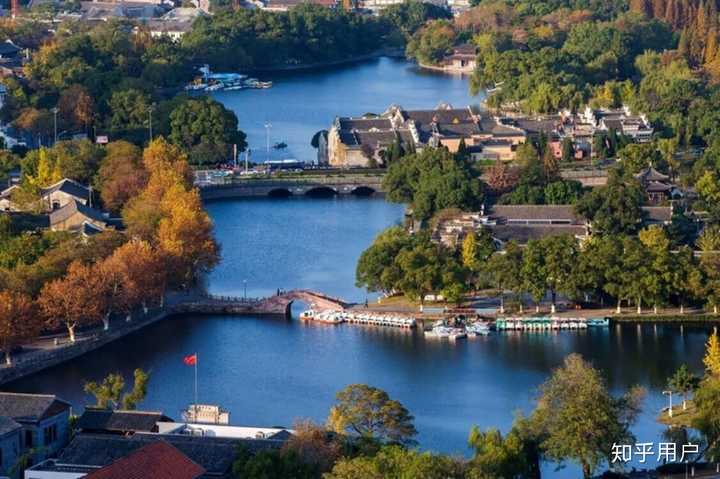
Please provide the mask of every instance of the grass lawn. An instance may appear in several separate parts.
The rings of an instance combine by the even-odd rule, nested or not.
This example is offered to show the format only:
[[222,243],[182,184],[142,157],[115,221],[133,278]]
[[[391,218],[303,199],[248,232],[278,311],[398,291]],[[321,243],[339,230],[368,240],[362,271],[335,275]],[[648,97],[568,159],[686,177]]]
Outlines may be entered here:
[[656,421],[669,426],[684,426],[689,427],[696,413],[696,409],[692,401],[688,399],[687,404],[687,409],[683,411],[681,403],[673,406],[673,417],[668,417],[667,410],[663,410],[658,417]]

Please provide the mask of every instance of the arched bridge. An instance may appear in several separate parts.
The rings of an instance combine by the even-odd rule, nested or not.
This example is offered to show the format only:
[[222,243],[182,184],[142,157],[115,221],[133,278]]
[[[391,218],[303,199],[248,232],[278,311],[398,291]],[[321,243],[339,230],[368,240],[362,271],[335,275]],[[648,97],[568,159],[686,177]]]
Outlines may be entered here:
[[325,177],[310,177],[254,179],[235,179],[223,184],[199,184],[202,197],[206,200],[248,197],[271,197],[348,195],[367,196],[383,192],[381,175],[334,175]]
[[325,310],[343,310],[351,305],[340,298],[332,297],[319,292],[303,289],[295,289],[265,298],[248,298],[208,295],[201,296],[190,299],[174,306],[175,312],[182,313],[221,314],[248,314],[281,315],[289,316],[292,303],[298,301],[305,303],[312,309]]

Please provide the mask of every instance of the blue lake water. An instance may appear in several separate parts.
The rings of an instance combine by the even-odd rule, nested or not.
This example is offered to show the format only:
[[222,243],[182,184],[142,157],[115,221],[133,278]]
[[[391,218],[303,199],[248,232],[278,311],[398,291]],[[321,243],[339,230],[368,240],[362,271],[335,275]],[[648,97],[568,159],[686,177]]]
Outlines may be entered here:
[[[255,317],[181,317],[162,322],[86,356],[9,385],[15,391],[57,393],[80,409],[92,400],[83,393],[84,381],[100,379],[110,372],[119,371],[129,379],[135,367],[149,369],[152,378],[148,396],[142,407],[175,416],[192,401],[193,371],[182,364],[183,355],[199,353],[200,400],[228,408],[234,424],[289,425],[297,418],[324,420],[338,390],[351,383],[367,383],[387,390],[414,414],[421,448],[468,455],[466,440],[471,426],[509,428],[516,410],[530,411],[538,387],[569,353],[580,353],[602,371],[613,391],[619,394],[637,383],[649,389],[643,413],[634,430],[639,441],[659,441],[662,428],[654,420],[665,400],[662,394],[667,377],[683,362],[699,373],[707,328],[664,325],[623,325],[604,330],[542,334],[505,334],[454,343],[427,341],[418,333],[347,325],[329,326]],[[207,204],[222,248],[223,262],[206,278],[209,290],[217,294],[253,296],[272,294],[276,289],[309,288],[361,302],[367,294],[353,285],[356,260],[380,230],[402,220],[403,207],[375,198],[324,198],[320,199],[264,199],[215,202]],[[382,59],[339,69],[280,76],[271,90],[220,93],[216,95],[239,114],[241,128],[248,132],[251,146],[264,144],[264,120],[273,122],[274,141],[285,141],[300,160],[314,154],[308,143],[314,132],[329,125],[335,115],[378,112],[394,102],[409,108],[432,108],[440,101],[468,104],[466,80],[420,73],[412,66],[399,60]],[[577,466],[558,471],[547,464],[544,477],[578,478]]]
[[270,124],[270,146],[282,141],[289,146],[283,150],[270,150],[270,159],[293,158],[308,162],[316,161],[316,150],[309,144],[315,132],[329,128],[336,116],[355,116],[367,113],[381,113],[394,103],[408,109],[433,109],[441,103],[449,103],[456,107],[464,107],[478,103],[482,98],[469,96],[467,77],[454,76],[421,70],[417,66],[402,59],[381,58],[356,64],[310,71],[278,74],[261,78],[274,81],[273,87],[265,90],[245,90],[213,93],[213,97],[235,112],[239,121],[239,128],[247,134],[251,155],[251,161],[262,162],[268,158],[266,122]]

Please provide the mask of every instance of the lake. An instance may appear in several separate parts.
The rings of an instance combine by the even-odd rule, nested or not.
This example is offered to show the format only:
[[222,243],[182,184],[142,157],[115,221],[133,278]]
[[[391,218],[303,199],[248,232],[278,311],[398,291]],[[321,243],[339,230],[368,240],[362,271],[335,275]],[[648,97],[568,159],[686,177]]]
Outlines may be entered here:
[[[516,410],[530,411],[539,386],[570,352],[580,353],[602,371],[613,391],[619,394],[637,383],[649,389],[644,411],[634,430],[639,441],[659,441],[662,428],[654,420],[665,400],[662,394],[667,376],[685,362],[696,373],[702,370],[701,358],[709,330],[703,327],[664,325],[624,325],[602,330],[533,334],[502,334],[454,343],[425,340],[419,333],[350,325],[332,326],[254,317],[185,317],[169,319],[78,359],[7,386],[14,391],[56,393],[80,408],[92,400],[83,393],[83,384],[119,370],[129,379],[135,367],[151,371],[150,389],[142,408],[162,411],[177,418],[193,397],[193,370],[182,364],[183,355],[199,353],[200,401],[222,405],[230,411],[232,423],[252,425],[287,425],[304,416],[323,422],[338,390],[351,383],[367,383],[386,390],[413,412],[422,448],[469,455],[466,442],[471,426],[509,428]],[[355,261],[379,231],[402,220],[403,208],[378,198],[347,197],[233,200],[207,204],[222,250],[222,263],[207,277],[207,288],[215,294],[261,296],[283,289],[312,288],[353,301],[363,302],[368,294],[354,286]],[[272,141],[285,141],[297,159],[309,159],[314,153],[308,142],[315,131],[329,126],[334,116],[379,112],[394,102],[409,108],[432,108],[442,100],[461,106],[470,103],[465,79],[423,73],[404,61],[384,58],[347,67],[277,76],[272,89],[221,93],[214,95],[238,113],[241,128],[247,131],[252,148],[264,145],[264,121],[272,122]],[[558,472],[547,464],[546,477],[573,478],[579,476],[576,466]]]
[[213,93],[213,97],[234,111],[239,121],[239,128],[247,134],[251,154],[250,161],[263,162],[268,158],[265,123],[270,123],[270,146],[282,141],[289,146],[282,150],[270,149],[270,159],[292,158],[308,162],[316,161],[316,151],[309,143],[318,130],[329,129],[336,116],[356,116],[368,113],[381,113],[394,103],[408,109],[432,109],[444,102],[460,108],[477,103],[483,98],[469,96],[467,78],[422,70],[414,64],[401,59],[384,57],[344,66],[264,76],[260,79],[273,81],[273,87],[265,90],[244,90]]
[[[130,379],[134,367],[150,370],[152,379],[144,409],[161,410],[175,418],[192,400],[193,370],[182,364],[183,355],[199,353],[200,401],[219,404],[230,410],[233,424],[286,425],[303,416],[323,422],[338,390],[350,383],[367,383],[387,390],[414,414],[421,447],[467,455],[466,438],[472,425],[509,429],[515,410],[530,411],[538,387],[571,351],[580,353],[603,372],[614,392],[619,393],[638,383],[650,391],[635,431],[640,441],[658,441],[662,428],[653,420],[665,401],[661,393],[667,376],[684,362],[699,373],[707,328],[669,325],[626,325],[597,330],[535,334],[503,334],[452,343],[426,340],[419,334],[406,331],[349,325],[332,326],[254,317],[181,317],[162,322],[86,356],[9,385],[15,391],[56,393],[79,407],[91,401],[81,390],[85,381],[100,379],[110,372],[119,371]],[[208,279],[209,290],[218,294],[243,294],[243,280],[247,280],[248,295],[270,294],[278,288],[309,287],[361,302],[366,294],[354,286],[354,265],[359,255],[379,230],[401,220],[403,208],[375,198],[231,200],[207,204],[223,249],[223,261]],[[576,467],[557,472],[547,465],[548,477],[577,477]]]

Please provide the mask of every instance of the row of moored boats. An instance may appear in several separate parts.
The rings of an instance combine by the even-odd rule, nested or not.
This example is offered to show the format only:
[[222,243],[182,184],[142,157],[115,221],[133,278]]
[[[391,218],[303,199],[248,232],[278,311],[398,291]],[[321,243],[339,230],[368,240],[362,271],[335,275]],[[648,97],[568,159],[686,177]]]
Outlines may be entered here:
[[502,331],[506,330],[515,331],[572,330],[585,329],[595,327],[609,327],[609,318],[562,318],[561,317],[522,317],[498,318],[495,322],[495,327],[497,331]]
[[405,328],[412,328],[416,327],[416,320],[410,317],[406,317],[396,314],[362,313],[346,311],[334,311],[330,310],[320,311],[311,310],[302,312],[299,319],[306,320],[311,320],[331,324],[352,323],[379,326]]
[[225,91],[230,91],[246,89],[264,89],[272,87],[272,82],[268,81],[261,81],[255,78],[248,77],[247,75],[232,73],[218,73],[214,74],[210,73],[201,78],[196,80],[184,87],[186,91],[202,91],[206,92]]

